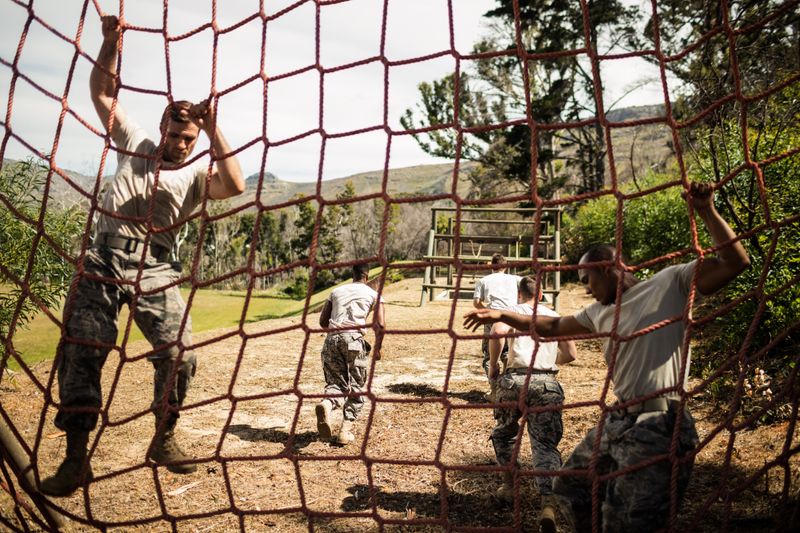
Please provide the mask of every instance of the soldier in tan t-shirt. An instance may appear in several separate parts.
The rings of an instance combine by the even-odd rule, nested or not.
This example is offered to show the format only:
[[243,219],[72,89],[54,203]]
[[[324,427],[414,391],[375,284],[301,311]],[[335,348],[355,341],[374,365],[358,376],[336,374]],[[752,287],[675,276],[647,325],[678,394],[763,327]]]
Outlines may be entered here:
[[[711,236],[718,253],[687,264],[666,268],[646,281],[639,281],[628,271],[612,245],[593,246],[581,259],[580,279],[597,302],[573,316],[559,317],[536,316],[535,333],[544,337],[572,336],[590,333],[609,334],[605,353],[618,401],[609,411],[602,425],[599,448],[595,453],[596,429],[591,430],[571,455],[553,486],[568,517],[578,531],[591,531],[593,481],[598,476],[608,477],[598,485],[600,529],[604,531],[653,531],[667,526],[671,508],[672,463],[668,457],[676,435],[678,505],[688,484],[693,462],[692,450],[699,444],[694,422],[686,406],[686,381],[690,362],[689,343],[686,337],[686,320],[690,318],[688,300],[693,283],[699,295],[710,295],[725,286],[751,264],[749,257],[733,231],[714,208],[713,189],[708,185],[691,183],[687,197],[693,210],[700,217]],[[481,324],[498,320],[522,330],[531,328],[532,317],[503,311],[479,310],[465,315],[465,326],[474,328]],[[616,330],[612,326],[618,309],[619,319]],[[644,467],[639,467],[657,457],[664,458]],[[597,469],[586,474],[592,463]],[[624,470],[629,472],[618,476],[613,473]],[[639,333],[651,327],[657,328],[646,333]],[[672,429],[679,424],[677,435]]]
[[[353,282],[334,288],[320,313],[319,325],[329,330],[321,353],[323,372],[326,385],[324,393],[331,396],[320,401],[315,410],[319,435],[324,440],[333,439],[336,444],[347,445],[354,441],[353,424],[363,407],[365,400],[364,396],[368,370],[368,359],[371,347],[364,336],[368,314],[373,313],[373,326],[377,331],[385,329],[385,312],[383,300],[379,294],[368,282],[369,265],[357,264],[352,267]],[[330,423],[331,410],[342,408],[342,424],[334,438]],[[377,344],[373,358],[380,359],[380,349]],[[377,336],[378,343],[382,336]]]
[[[60,398],[55,424],[67,433],[66,457],[54,476],[41,481],[40,491],[51,496],[67,496],[94,478],[87,457],[88,434],[95,428],[102,401],[100,382],[102,368],[111,348],[116,344],[118,314],[122,305],[129,304],[135,321],[154,349],[148,357],[154,368],[153,399],[151,407],[156,419],[156,432],[148,451],[149,459],[175,473],[188,473],[197,469],[191,458],[182,452],[174,436],[174,428],[195,370],[195,357],[191,350],[191,324],[178,288],[181,264],[169,260],[176,233],[203,198],[224,199],[244,192],[244,180],[238,163],[217,125],[214,110],[209,101],[198,104],[182,101],[167,105],[160,124],[160,142],[155,142],[127,116],[115,98],[119,90],[116,70],[121,24],[115,15],[102,17],[103,43],[90,77],[90,93],[99,118],[116,146],[119,166],[102,202],[92,246],[87,250],[71,288],[64,311],[64,334],[56,359]],[[210,138],[212,159],[216,162],[207,176],[207,164],[184,164],[194,148],[201,130]]]

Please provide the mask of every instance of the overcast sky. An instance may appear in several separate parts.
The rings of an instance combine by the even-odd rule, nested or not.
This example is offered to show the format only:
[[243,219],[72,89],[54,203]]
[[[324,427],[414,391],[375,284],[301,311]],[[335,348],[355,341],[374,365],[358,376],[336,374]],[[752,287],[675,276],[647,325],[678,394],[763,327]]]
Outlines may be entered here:
[[[389,68],[388,107],[384,109],[385,66],[379,61],[325,75],[320,107],[320,74],[316,69],[279,79],[275,78],[315,64],[317,24],[314,0],[264,0],[268,16],[287,10],[267,24],[264,69],[269,80],[267,105],[264,110],[264,84],[259,77],[221,98],[219,124],[233,148],[238,148],[261,138],[264,126],[270,143],[280,143],[321,127],[330,135],[383,125],[400,130],[399,116],[418,101],[417,84],[450,74],[456,66],[453,55]],[[321,7],[319,23],[320,65],[329,69],[380,55],[384,0],[351,0]],[[451,50],[447,0],[388,0],[385,57],[390,61],[407,60]],[[58,97],[63,94],[76,48],[33,20],[19,59],[19,71]],[[199,100],[208,96],[212,88],[213,33],[208,29],[169,45],[169,66],[172,94],[177,99]],[[215,90],[224,91],[260,73],[262,21],[258,18],[218,38]],[[19,78],[14,93],[10,123],[12,131],[46,154],[52,147],[62,105]],[[167,91],[167,66],[164,41],[161,32],[125,31],[121,75],[124,85],[154,91]],[[383,168],[389,135],[382,130],[327,140],[322,168],[323,180]],[[664,102],[657,70],[642,60],[628,59],[602,62],[607,107],[641,79],[654,80],[622,100],[616,107]],[[320,173],[321,137],[315,133],[268,149],[265,169],[288,181],[314,181]],[[58,166],[92,175],[97,171],[103,149],[102,140],[68,114],[55,156]],[[452,0],[453,42],[458,53],[466,54],[486,28],[481,16],[494,6],[494,0]],[[213,3],[209,0],[169,0],[166,24],[170,36],[182,35],[210,21]],[[74,41],[85,0],[38,0],[32,3],[37,16]],[[13,62],[29,12],[11,0],[0,0],[0,59]],[[120,100],[130,117],[154,135],[166,97],[133,91],[121,91]],[[89,60],[79,57],[67,97],[69,107],[95,127],[101,129],[88,95]],[[138,0],[123,3],[127,25],[160,29],[164,18],[163,0]],[[390,168],[440,162],[423,153],[410,136],[393,136],[390,154]],[[258,0],[217,0],[217,25],[226,29],[258,11]],[[99,17],[93,3],[88,2],[79,48],[95,58],[101,42]],[[238,156],[247,175],[260,171],[265,144],[257,141]],[[0,104],[7,109],[12,70],[0,64]],[[3,156],[16,159],[30,155],[30,151],[12,138]],[[119,14],[119,2],[100,1],[104,12]],[[112,156],[106,164],[106,174],[116,166]]]

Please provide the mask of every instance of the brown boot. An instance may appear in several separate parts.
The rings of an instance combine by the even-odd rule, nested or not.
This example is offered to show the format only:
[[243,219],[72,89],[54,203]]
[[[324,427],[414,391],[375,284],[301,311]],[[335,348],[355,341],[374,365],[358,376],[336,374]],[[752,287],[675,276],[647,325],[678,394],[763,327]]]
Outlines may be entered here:
[[56,474],[42,481],[39,488],[41,493],[51,496],[61,497],[71,495],[79,487],[91,481],[93,477],[91,466],[87,464],[85,473],[83,469],[86,460],[89,431],[67,431],[67,446],[66,457],[57,470]]
[[352,432],[352,428],[353,422],[348,420],[343,420],[342,425],[336,439],[337,444],[345,446],[351,443],[355,440],[355,436]]
[[323,440],[329,440],[332,436],[332,431],[330,426],[329,419],[332,408],[331,400],[325,399],[315,406],[315,411],[319,438]]
[[194,459],[185,454],[179,446],[174,434],[174,421],[172,424],[166,423],[164,428],[159,433],[159,421],[156,419],[156,429],[157,433],[154,439],[152,450],[150,454],[151,460],[159,465],[165,466],[171,472],[181,474],[186,474],[194,472],[198,469],[195,464],[182,463]]
[[544,495],[542,498],[542,508],[539,520],[539,529],[541,533],[556,533],[557,530],[556,525],[556,518],[557,504],[552,495]]
[[497,498],[502,502],[509,504],[513,503],[514,497],[513,474],[507,471],[503,473],[503,482],[501,486],[497,489],[496,494]]

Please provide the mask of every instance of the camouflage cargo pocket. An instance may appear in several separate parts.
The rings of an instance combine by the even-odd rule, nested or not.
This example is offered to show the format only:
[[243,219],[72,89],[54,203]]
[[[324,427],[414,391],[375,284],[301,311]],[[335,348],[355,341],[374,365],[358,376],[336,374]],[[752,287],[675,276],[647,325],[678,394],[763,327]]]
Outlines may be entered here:
[[361,339],[352,339],[347,342],[347,350],[349,355],[354,358],[361,354],[363,350],[363,344]]
[[543,383],[544,391],[548,393],[555,393],[563,396],[563,390],[558,382],[554,381],[544,381]]
[[357,368],[361,368],[366,369],[368,366],[368,362],[369,360],[366,354],[365,354],[355,357],[353,365]]
[[515,381],[511,376],[503,375],[497,380],[497,384],[498,388],[509,390],[513,389],[515,385]]

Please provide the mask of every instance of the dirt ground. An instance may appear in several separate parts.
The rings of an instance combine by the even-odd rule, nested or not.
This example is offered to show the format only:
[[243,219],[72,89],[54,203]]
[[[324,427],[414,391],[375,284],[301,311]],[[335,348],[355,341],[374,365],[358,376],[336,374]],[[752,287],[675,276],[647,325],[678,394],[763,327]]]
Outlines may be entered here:
[[[533,531],[540,503],[530,475],[530,448],[525,435],[519,456],[523,469],[519,497],[513,506],[500,504],[493,496],[500,481],[489,436],[494,420],[485,394],[488,387],[480,365],[480,340],[454,338],[467,333],[459,324],[470,302],[435,301],[419,307],[420,279],[409,279],[385,288],[388,328],[381,360],[373,363],[369,384],[372,395],[356,425],[356,443],[343,449],[317,439],[313,408],[324,387],[319,354],[325,335],[305,332],[300,317],[248,323],[241,332],[234,328],[195,335],[200,366],[179,424],[179,436],[186,452],[204,460],[194,474],[179,476],[144,461],[154,422],[148,410],[152,395],[152,370],[144,359],[122,364],[118,353],[111,353],[103,374],[108,423],[101,432],[95,432],[92,463],[96,479],[87,489],[55,501],[67,514],[116,531],[304,531],[327,532],[372,531],[433,531],[491,528]],[[800,431],[787,438],[788,423],[752,430],[723,423],[725,413],[707,407],[700,393],[692,402],[702,446],[676,530],[772,531],[777,527],[776,510],[787,478],[796,493],[800,461],[797,455]],[[559,378],[565,391],[564,435],[560,448],[565,458],[597,420],[606,370],[598,341],[578,342],[578,361],[562,368]],[[65,438],[52,424],[54,409],[44,409],[44,394],[22,373],[0,383],[2,406],[36,454],[40,473],[52,474],[64,454]],[[560,312],[567,315],[590,302],[579,286],[566,286],[560,301]],[[8,494],[0,490],[0,515],[7,523],[20,525]],[[52,368],[43,363],[33,369],[36,379],[46,386]],[[127,346],[128,360],[149,349],[144,342]],[[77,531],[96,530],[74,519],[69,527]],[[307,324],[316,328],[318,315],[308,315]],[[728,448],[732,451],[729,465],[724,461]]]

